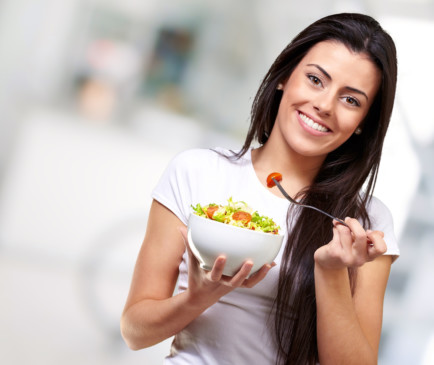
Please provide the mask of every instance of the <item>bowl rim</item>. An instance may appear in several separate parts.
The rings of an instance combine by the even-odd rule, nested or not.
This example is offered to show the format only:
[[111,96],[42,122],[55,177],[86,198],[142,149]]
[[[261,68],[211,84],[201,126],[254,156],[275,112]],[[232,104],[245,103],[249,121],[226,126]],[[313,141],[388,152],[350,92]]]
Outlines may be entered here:
[[188,222],[188,228],[190,228],[190,220],[192,216],[201,219],[205,221],[214,222],[214,223],[221,224],[227,227],[232,227],[228,229],[240,229],[247,232],[251,232],[256,234],[260,234],[264,235],[268,237],[283,237],[284,235],[280,233],[276,234],[259,231],[254,230],[245,228],[223,223],[212,219],[203,217],[198,215],[191,211],[190,216]]

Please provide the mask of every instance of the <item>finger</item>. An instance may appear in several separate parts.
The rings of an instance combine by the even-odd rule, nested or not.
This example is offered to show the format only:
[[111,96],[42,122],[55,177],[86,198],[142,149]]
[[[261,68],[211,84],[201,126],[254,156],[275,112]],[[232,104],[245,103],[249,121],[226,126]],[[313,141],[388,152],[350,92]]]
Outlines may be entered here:
[[353,218],[348,217],[344,219],[346,220],[345,221],[351,231],[353,237],[354,243],[358,244],[359,243],[366,243],[367,234],[363,227],[358,220]]
[[343,248],[342,244],[340,240],[340,234],[337,228],[335,227],[333,227],[333,236],[331,241],[326,245],[329,251],[329,252],[333,252],[336,254],[338,254],[340,252],[342,252]]
[[353,239],[353,251],[355,255],[355,259],[358,265],[362,264],[367,261],[368,256],[367,245],[368,241],[366,232],[360,223],[357,219],[346,217],[345,222],[349,227],[351,231]]
[[369,231],[367,235],[368,235],[368,239],[372,242],[372,245],[368,246],[368,256],[370,261],[374,260],[377,257],[382,255],[387,251],[387,247],[386,243],[383,238],[384,237],[384,233],[380,231]]
[[334,226],[341,225],[345,226],[345,224],[343,224],[341,220],[333,219],[332,223],[333,223]]
[[228,283],[230,286],[237,287],[242,285],[242,284],[249,274],[253,266],[253,262],[250,260],[246,260],[243,264],[238,272],[230,279]]
[[374,233],[374,232],[378,234],[383,238],[384,238],[384,232],[377,230],[373,231],[371,230],[367,230],[366,232],[367,234]]
[[208,277],[209,275],[210,280],[215,282],[220,281],[223,275],[223,271],[226,263],[226,257],[223,255],[221,255],[216,258],[212,270],[210,271]]
[[334,225],[337,232],[337,237],[342,247],[342,248],[346,254],[350,254],[352,250],[353,238],[350,228],[341,224]]
[[327,244],[330,246],[337,246],[342,249],[342,245],[340,241],[340,235],[337,226],[340,223],[336,221],[336,225],[335,223],[332,230],[333,232],[332,240]]
[[245,279],[242,285],[244,287],[251,288],[255,286],[258,283],[263,280],[270,270],[277,264],[273,262],[272,264],[266,264],[264,265],[256,272],[247,279]]
[[335,263],[340,262],[346,266],[352,265],[352,242],[351,233],[349,229],[341,224],[338,226],[334,227],[333,231],[334,235],[332,240],[327,246],[327,253],[328,259]]
[[[374,232],[372,230],[368,230],[366,231],[367,235],[367,239],[368,247],[369,248],[373,246],[373,244],[371,240],[368,236],[368,233]],[[374,231],[381,235],[382,238],[384,238],[384,233],[381,231]]]

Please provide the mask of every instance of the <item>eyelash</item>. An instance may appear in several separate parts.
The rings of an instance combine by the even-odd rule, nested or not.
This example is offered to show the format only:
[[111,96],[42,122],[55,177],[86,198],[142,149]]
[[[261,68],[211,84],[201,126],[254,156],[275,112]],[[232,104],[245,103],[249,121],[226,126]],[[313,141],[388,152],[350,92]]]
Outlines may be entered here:
[[[307,74],[307,76],[311,83],[315,86],[322,86],[323,84],[323,82],[321,78],[313,74]],[[342,98],[346,100],[344,101],[351,106],[355,106],[359,107],[360,106],[360,102],[355,98],[351,96],[346,96]],[[351,102],[348,101],[351,100]],[[319,85],[318,83],[319,81]]]
[[[345,101],[351,106],[358,106],[356,107],[360,106],[360,105],[359,101],[355,98],[350,96],[346,96],[343,98],[347,100]],[[352,103],[350,103],[349,104],[348,99],[351,99],[352,101]]]
[[323,84],[323,83],[320,77],[317,76],[312,74],[307,74],[308,79],[310,80],[313,85],[314,83],[314,86],[318,86],[319,85],[316,83],[314,82],[319,81],[322,86]]

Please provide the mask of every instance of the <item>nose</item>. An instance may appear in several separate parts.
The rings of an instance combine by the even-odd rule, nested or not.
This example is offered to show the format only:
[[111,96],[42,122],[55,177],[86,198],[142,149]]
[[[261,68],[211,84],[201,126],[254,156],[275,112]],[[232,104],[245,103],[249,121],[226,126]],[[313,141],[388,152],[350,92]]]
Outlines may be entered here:
[[317,114],[323,115],[330,116],[332,113],[334,105],[334,98],[332,94],[327,92],[322,92],[314,99],[313,104],[314,109],[319,113]]

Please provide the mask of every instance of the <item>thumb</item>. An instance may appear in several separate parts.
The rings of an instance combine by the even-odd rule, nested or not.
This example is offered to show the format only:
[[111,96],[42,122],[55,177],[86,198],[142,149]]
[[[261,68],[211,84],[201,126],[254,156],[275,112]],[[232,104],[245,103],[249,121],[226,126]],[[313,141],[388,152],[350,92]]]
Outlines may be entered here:
[[369,230],[366,231],[367,235],[375,234],[379,234],[383,239],[384,237],[384,232],[376,230],[375,231]]

